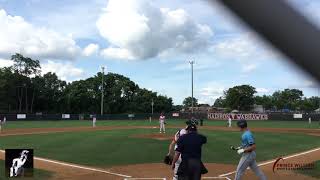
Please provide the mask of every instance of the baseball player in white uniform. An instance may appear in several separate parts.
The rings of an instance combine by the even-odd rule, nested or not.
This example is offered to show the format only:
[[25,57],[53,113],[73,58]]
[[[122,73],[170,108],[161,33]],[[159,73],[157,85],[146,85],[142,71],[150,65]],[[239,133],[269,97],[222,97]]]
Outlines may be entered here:
[[96,116],[93,116],[92,122],[93,124],[92,123],[93,127],[96,127]]
[[231,127],[232,125],[232,119],[230,115],[228,118],[228,127]]
[[162,112],[159,118],[160,129],[160,133],[163,133],[161,132],[165,133],[165,119],[166,121],[165,117],[166,118],[163,114]]
[[[169,151],[168,155],[169,155],[177,148],[177,144],[176,144],[179,138],[184,135],[187,134],[187,130],[186,129],[182,129],[178,131],[177,131],[170,145],[169,146]],[[178,160],[175,164],[174,173],[173,180],[178,180],[178,177],[177,172],[180,164],[182,160],[180,154],[180,156]]]

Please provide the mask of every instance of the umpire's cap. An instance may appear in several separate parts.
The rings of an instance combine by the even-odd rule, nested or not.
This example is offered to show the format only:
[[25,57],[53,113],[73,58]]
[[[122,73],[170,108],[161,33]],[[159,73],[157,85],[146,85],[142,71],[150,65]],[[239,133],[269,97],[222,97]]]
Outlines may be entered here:
[[241,120],[237,121],[237,126],[241,128],[246,128],[247,126],[247,121],[245,120]]

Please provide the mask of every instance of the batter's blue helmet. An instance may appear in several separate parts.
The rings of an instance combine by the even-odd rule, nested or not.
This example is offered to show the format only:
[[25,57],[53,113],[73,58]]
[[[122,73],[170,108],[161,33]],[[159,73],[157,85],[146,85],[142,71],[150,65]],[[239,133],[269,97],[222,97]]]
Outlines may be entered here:
[[247,126],[247,121],[245,120],[238,120],[237,122],[237,126],[241,128],[246,128]]

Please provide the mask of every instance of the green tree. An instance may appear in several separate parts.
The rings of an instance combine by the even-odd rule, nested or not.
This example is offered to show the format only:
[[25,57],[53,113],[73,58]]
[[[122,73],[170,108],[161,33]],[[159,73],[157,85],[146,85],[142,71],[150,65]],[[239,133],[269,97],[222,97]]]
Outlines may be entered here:
[[43,112],[52,113],[58,112],[63,109],[64,109],[63,97],[63,92],[65,89],[67,84],[66,82],[59,79],[55,73],[48,72],[42,76],[37,76],[31,79],[32,83],[31,88],[32,86],[33,94],[31,100],[31,107],[30,111],[32,112],[35,110],[39,112]]
[[[184,99],[183,103],[184,107],[192,107],[192,97],[188,97]],[[198,99],[194,97],[193,98],[193,105],[194,107],[198,106]]]
[[219,107],[222,108],[226,107],[226,102],[225,98],[221,96],[222,97],[217,98],[215,101],[213,106],[215,107]]
[[286,89],[282,91],[278,91],[274,92],[272,96],[274,104],[275,104],[278,109],[288,109],[293,110],[300,109],[299,105],[301,104],[303,93],[301,90],[295,89]]
[[254,100],[255,102],[255,104],[260,105],[261,105],[267,110],[273,109],[275,105],[274,104],[272,96],[262,95],[264,96],[255,96]]
[[255,88],[249,85],[243,85],[239,86],[236,86],[232,88],[229,88],[226,92],[225,90],[226,103],[227,107],[231,108],[232,109],[247,110],[251,110],[252,107],[254,103],[254,95],[256,92]]
[[14,62],[13,69],[16,72],[22,75],[26,76],[35,75],[39,75],[41,71],[40,69],[41,69],[39,60],[34,60],[30,58],[26,57],[23,56],[23,55],[16,53],[16,54],[11,56],[11,60]]
[[301,110],[309,112],[313,111],[319,108],[320,107],[319,102],[320,104],[320,97],[317,97],[313,96],[309,98],[304,97],[306,98],[303,98],[303,99],[300,104]]

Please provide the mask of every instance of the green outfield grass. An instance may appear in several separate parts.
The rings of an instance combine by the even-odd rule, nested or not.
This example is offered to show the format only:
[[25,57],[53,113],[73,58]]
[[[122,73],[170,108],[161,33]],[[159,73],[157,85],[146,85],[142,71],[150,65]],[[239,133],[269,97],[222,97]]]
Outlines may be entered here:
[[[52,177],[53,173],[48,171],[36,169],[34,169],[34,173],[33,177],[27,178],[20,178],[18,179],[29,180],[39,180],[50,179],[48,178]],[[2,160],[0,160],[0,180],[9,180],[13,178],[9,178],[5,175],[4,171],[5,173],[5,164],[4,166],[5,162]]]
[[[9,121],[5,124],[4,128],[8,129],[27,128],[51,128],[68,127],[72,127],[91,126],[93,122],[86,120],[62,120],[58,121]],[[259,127],[282,128],[310,128],[314,129],[316,128],[320,128],[319,122],[314,121],[310,126],[307,121],[249,121],[249,127]],[[151,123],[147,120],[101,120],[97,122],[97,126],[153,126],[158,126],[158,121],[154,119]],[[226,126],[226,121],[205,120],[204,123],[205,125],[214,126]],[[167,120],[168,125],[179,125],[184,126],[185,120],[171,119]],[[233,123],[235,127],[235,122],[233,122]]]
[[[117,130],[105,131],[83,132],[71,132],[27,135],[21,136],[6,136],[0,138],[0,149],[13,148],[34,148],[35,156],[92,166],[107,167],[117,165],[147,163],[154,163],[161,162],[168,149],[169,140],[163,141],[149,139],[133,138],[132,136],[139,134],[144,134],[157,133],[158,129],[133,129],[131,130]],[[319,137],[300,134],[268,133],[255,133],[257,148],[257,160],[262,161],[269,160],[278,157],[311,149],[320,146]],[[236,164],[239,159],[239,155],[229,149],[230,145],[238,145],[240,138],[240,132],[229,132],[204,130],[200,132],[208,137],[208,144],[204,146],[203,153],[203,161],[213,163],[221,163]],[[173,135],[177,129],[168,129],[167,134]]]

